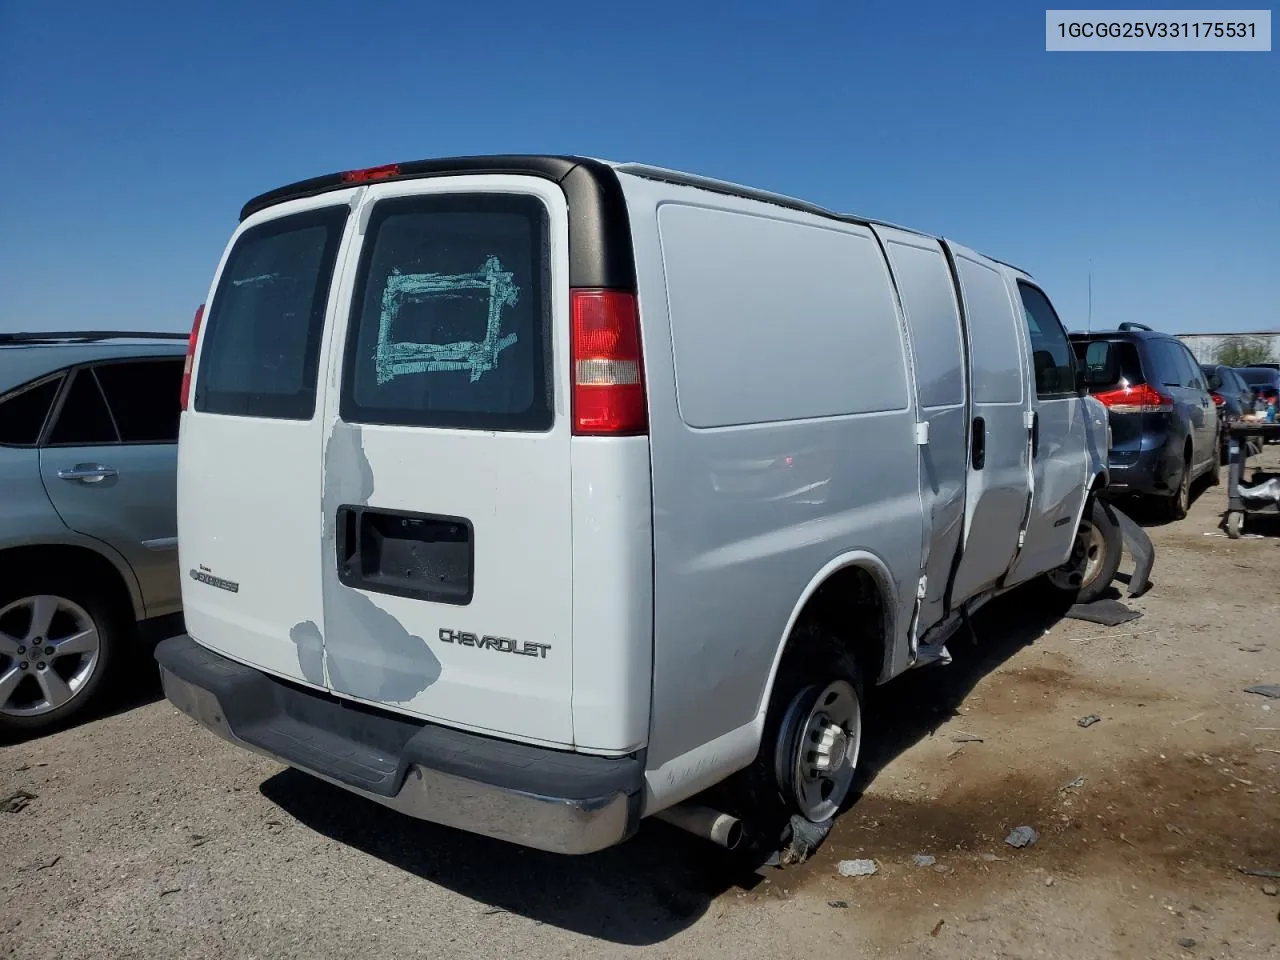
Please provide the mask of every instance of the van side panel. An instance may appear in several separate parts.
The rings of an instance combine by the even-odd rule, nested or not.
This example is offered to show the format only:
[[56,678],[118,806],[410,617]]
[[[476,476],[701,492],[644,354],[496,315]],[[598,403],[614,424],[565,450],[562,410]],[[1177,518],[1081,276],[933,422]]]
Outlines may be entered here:
[[[633,224],[650,413],[653,481],[654,608],[653,708],[646,767],[664,773],[651,790],[663,804],[687,795],[750,761],[758,744],[770,673],[795,605],[815,574],[834,558],[859,548],[882,560],[892,573],[895,596],[887,598],[900,642],[913,607],[922,533],[913,422],[905,354],[887,267],[870,231],[761,203],[622,175]],[[717,739],[725,750],[690,754]]]
[[964,346],[955,288],[938,240],[878,226],[892,268],[911,338],[920,421],[927,424],[927,441],[920,446],[921,491],[925,516],[924,551],[925,596],[917,617],[917,637],[944,618],[947,590],[963,531],[968,444],[968,422],[965,388]]

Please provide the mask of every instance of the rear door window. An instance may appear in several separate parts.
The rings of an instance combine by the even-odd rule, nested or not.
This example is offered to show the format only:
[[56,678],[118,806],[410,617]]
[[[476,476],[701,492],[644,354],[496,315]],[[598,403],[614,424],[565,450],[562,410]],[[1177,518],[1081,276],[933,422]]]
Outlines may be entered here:
[[180,416],[180,392],[183,368],[183,360],[168,359],[102,364],[94,370],[123,443],[173,443],[177,441]]
[[341,417],[348,422],[506,431],[544,431],[553,422],[550,367],[550,306],[548,213],[535,197],[501,193],[436,195],[384,200],[375,205],[366,233],[353,300],[345,354]]
[[314,415],[320,344],[334,263],[350,207],[344,205],[283,217],[246,230],[236,242],[224,269],[207,318],[195,386],[194,410],[204,413],[307,421]]
[[120,440],[114,422],[92,369],[84,368],[74,372],[72,381],[47,439],[47,446],[88,446],[114,444]]
[[0,399],[0,445],[31,446],[37,443],[63,379],[60,374],[33,385],[25,386]]

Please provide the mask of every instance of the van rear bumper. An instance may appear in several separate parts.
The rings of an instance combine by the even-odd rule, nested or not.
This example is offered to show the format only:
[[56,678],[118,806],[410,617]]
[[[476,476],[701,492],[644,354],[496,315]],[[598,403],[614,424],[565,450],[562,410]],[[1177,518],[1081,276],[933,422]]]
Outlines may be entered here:
[[165,695],[175,706],[224,739],[287,764],[410,816],[552,852],[581,855],[613,846],[629,838],[638,827],[644,787],[644,765],[641,757],[605,758],[519,744],[464,732],[349,702],[277,678],[214,653],[184,634],[162,641],[156,649]]

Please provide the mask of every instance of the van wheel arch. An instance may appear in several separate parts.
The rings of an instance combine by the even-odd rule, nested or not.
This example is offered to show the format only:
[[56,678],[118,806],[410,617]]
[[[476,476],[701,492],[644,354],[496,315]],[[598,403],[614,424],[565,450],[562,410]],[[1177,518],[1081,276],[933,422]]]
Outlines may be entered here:
[[794,642],[806,635],[797,628],[804,624],[821,624],[829,634],[840,638],[857,660],[863,676],[872,684],[878,682],[886,665],[891,659],[893,608],[888,599],[892,594],[884,579],[887,574],[865,563],[854,561],[833,571],[808,595],[792,618],[791,625],[771,682],[771,691],[782,661],[799,653]]
[[22,572],[37,571],[57,572],[68,578],[90,578],[101,592],[110,599],[120,617],[136,621],[143,619],[145,615],[140,595],[117,565],[101,553],[87,547],[65,544],[50,544],[7,548],[0,551],[0,578],[6,578]]

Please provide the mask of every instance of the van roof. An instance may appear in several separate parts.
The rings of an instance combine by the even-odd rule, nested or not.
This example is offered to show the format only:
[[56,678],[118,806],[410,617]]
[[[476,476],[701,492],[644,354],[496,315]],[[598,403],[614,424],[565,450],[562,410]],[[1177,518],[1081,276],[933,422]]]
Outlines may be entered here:
[[[240,216],[241,221],[273,204],[371,182],[480,173],[524,175],[549,179],[561,185],[569,195],[570,205],[588,216],[612,212],[604,209],[620,203],[614,175],[612,189],[603,175],[610,171],[767,203],[847,223],[888,227],[936,240],[943,238],[907,227],[852,214],[836,212],[804,200],[717,179],[637,162],[621,163],[571,155],[486,155],[421,160],[339,172],[299,181],[256,196],[243,205]],[[1029,271],[992,257],[988,258],[1030,277]],[[629,240],[622,249],[630,250]]]

